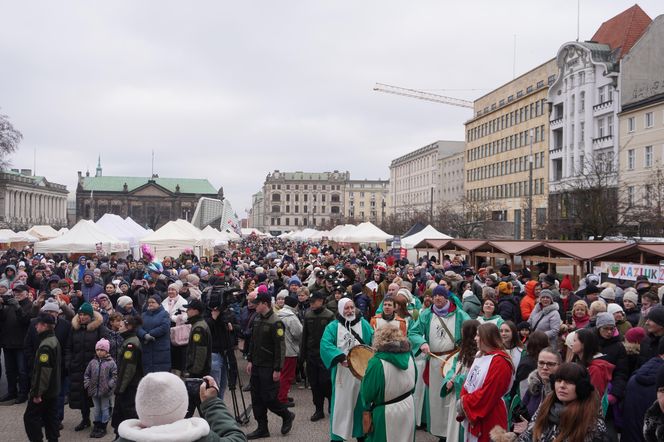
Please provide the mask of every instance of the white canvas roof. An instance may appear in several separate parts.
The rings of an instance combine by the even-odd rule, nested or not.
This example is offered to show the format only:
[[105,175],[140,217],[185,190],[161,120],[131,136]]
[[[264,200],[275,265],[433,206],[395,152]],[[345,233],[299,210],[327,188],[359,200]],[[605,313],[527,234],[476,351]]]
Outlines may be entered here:
[[144,228],[134,221],[131,217],[127,217],[124,221],[124,223],[128,230],[134,234],[139,239],[147,235],[151,231]]
[[176,255],[181,253],[188,248],[194,249],[195,247],[212,248],[215,242],[209,238],[205,238],[201,231],[186,221],[179,218],[177,221],[170,221],[156,231],[149,234],[139,240],[140,244],[149,244],[155,251],[155,255],[159,258],[169,255]]
[[438,231],[433,227],[431,225],[427,225],[424,229],[410,236],[401,239],[401,245],[403,248],[410,249],[416,245],[423,240],[430,239],[453,239],[453,238],[445,234]]
[[357,243],[382,243],[393,238],[393,236],[385,232],[370,222],[366,222],[360,224],[352,229],[348,229],[340,234],[341,238],[339,241]]
[[123,252],[129,250],[129,243],[118,239],[100,229],[96,224],[89,220],[81,220],[66,233],[53,239],[39,242],[35,244],[34,248],[35,252],[42,253],[97,253],[97,244],[101,243],[102,250],[107,253],[116,252]]
[[131,248],[137,247],[139,238],[144,235],[139,236],[134,232],[132,232],[125,222],[125,220],[118,215],[106,213],[95,223],[100,229],[121,240],[127,241]]
[[30,235],[40,240],[43,240],[55,238],[60,235],[57,231],[48,225],[37,225],[30,228],[27,232]]
[[10,229],[0,229],[0,243],[6,244],[4,243],[23,242],[27,242],[27,238],[24,236],[16,233]]

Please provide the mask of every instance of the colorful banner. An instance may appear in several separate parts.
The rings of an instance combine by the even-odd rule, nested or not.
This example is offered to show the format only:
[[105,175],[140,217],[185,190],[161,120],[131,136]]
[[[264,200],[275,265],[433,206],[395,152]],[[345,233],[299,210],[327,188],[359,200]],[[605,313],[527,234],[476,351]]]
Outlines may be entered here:
[[629,263],[603,262],[600,265],[602,273],[606,273],[609,278],[620,279],[632,281],[635,281],[638,276],[646,276],[651,283],[664,284],[664,266],[637,264]]

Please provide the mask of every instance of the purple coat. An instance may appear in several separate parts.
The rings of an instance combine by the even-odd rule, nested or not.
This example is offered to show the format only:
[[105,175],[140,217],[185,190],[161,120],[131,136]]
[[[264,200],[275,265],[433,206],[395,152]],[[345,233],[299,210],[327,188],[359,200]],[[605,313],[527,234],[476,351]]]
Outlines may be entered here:
[[89,362],[84,373],[84,386],[87,392],[90,397],[97,397],[110,396],[113,392],[116,386],[118,370],[115,361],[109,355],[103,359],[96,357]]

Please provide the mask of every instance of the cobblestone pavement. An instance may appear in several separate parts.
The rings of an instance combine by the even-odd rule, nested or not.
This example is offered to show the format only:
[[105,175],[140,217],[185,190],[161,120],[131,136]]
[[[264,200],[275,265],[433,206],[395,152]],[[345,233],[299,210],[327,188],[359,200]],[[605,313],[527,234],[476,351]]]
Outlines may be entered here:
[[[286,437],[280,434],[281,419],[269,412],[269,429],[272,437],[259,440],[268,441],[304,441],[308,442],[329,440],[329,417],[315,423],[310,422],[309,418],[313,412],[311,398],[311,391],[303,388],[303,384],[293,385],[290,396],[294,397],[295,407],[290,409],[296,413],[294,427]],[[27,441],[22,418],[26,405],[12,405],[8,406],[0,404],[0,439],[4,442]],[[78,433],[72,430],[80,422],[80,412],[66,407],[65,411],[64,428],[61,432],[61,441],[90,441],[89,431]],[[438,439],[422,431],[417,431],[416,438],[418,442],[434,442]],[[256,427],[256,422],[252,418],[249,424],[241,428],[247,433],[253,431]],[[0,381],[0,396],[6,393],[5,377],[4,372]],[[228,406],[232,408],[231,395],[227,391],[225,401]],[[242,374],[246,362],[239,358],[238,362]],[[98,440],[105,441],[113,441],[113,434]],[[244,396],[246,403],[250,403],[249,393],[245,391]],[[242,378],[243,382],[248,381],[245,373]]]

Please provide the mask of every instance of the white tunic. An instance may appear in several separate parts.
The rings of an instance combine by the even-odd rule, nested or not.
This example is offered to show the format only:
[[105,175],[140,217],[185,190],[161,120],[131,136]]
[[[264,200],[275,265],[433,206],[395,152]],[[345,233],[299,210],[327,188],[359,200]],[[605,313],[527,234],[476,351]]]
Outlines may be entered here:
[[[430,433],[439,437],[445,437],[447,434],[449,408],[454,406],[455,400],[454,394],[449,394],[444,398],[440,397],[440,393],[443,379],[440,372],[441,361],[435,358],[430,358],[428,362],[429,364],[429,376],[428,397],[429,413],[431,421],[429,424]],[[430,351],[434,353],[447,352],[452,351],[455,347],[454,337],[449,335],[441,324],[438,318],[433,314],[430,321],[429,338],[429,343]],[[451,315],[442,319],[450,332],[454,333],[455,327],[456,315]]]
[[[386,442],[403,442],[412,440],[415,433],[414,404],[413,396],[409,395],[408,397],[396,403],[385,406],[386,437]],[[384,399],[386,403],[408,391],[412,391],[415,386],[415,368],[413,360],[411,358],[406,372],[385,361],[381,360],[383,367],[385,382],[385,390]]]
[[[346,440],[351,440],[354,421],[354,411],[360,392],[361,381],[353,376],[348,367],[345,367],[341,364],[337,364],[336,368],[334,408],[333,413],[332,432]],[[353,335],[339,322],[337,332],[337,346],[346,356],[351,348],[360,344]],[[351,327],[358,336],[362,336],[361,320]]]
[[[482,387],[494,355],[486,355],[479,358],[476,358],[471,367],[465,381],[464,386],[465,390],[469,393],[472,393]],[[469,432],[469,423],[467,419],[463,420],[465,442],[477,442],[478,439]]]

